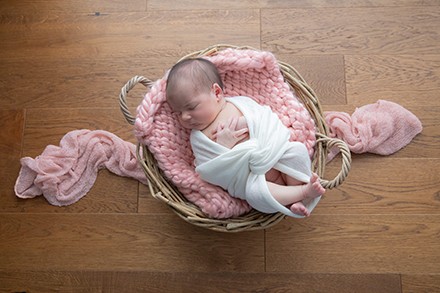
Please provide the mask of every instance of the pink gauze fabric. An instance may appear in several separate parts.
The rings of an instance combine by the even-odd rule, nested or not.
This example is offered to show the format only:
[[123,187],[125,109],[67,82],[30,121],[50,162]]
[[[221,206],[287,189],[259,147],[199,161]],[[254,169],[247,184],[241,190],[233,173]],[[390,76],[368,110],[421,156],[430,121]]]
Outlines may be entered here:
[[46,147],[42,154],[35,158],[25,157],[21,159],[21,169],[15,185],[15,194],[21,198],[32,198],[43,194],[47,201],[53,205],[62,206],[74,203],[84,196],[92,187],[96,179],[99,169],[105,168],[117,175],[131,177],[147,185],[147,179],[136,158],[136,145],[125,141],[113,134],[102,130],[76,130],[68,133],[61,139],[59,146],[50,145]]
[[[330,129],[331,136],[336,137],[346,142],[350,150],[354,153],[363,153],[367,152],[382,155],[389,155],[399,150],[405,146],[418,134],[422,131],[422,125],[419,119],[412,113],[403,107],[393,102],[382,100],[378,100],[376,103],[367,105],[357,108],[352,115],[342,112],[325,112],[325,116],[326,122]],[[329,155],[330,160],[337,152],[333,149]]]
[[[163,78],[156,81],[137,109],[137,115],[135,123],[135,135],[140,142],[148,147],[156,159],[159,167],[167,178],[172,182],[187,199],[197,205],[208,216],[214,218],[227,218],[241,215],[252,209],[246,202],[232,197],[222,189],[201,180],[199,176],[194,170],[194,159],[189,140],[189,130],[182,128],[166,101],[165,91],[167,74]],[[315,125],[313,119],[305,108],[296,98],[283,78],[276,59],[272,53],[262,51],[225,49],[210,57],[204,57],[216,65],[224,83],[226,96],[249,96],[260,104],[269,106],[278,115],[281,120],[291,131],[291,140],[304,143],[312,156],[316,140],[315,135]]]

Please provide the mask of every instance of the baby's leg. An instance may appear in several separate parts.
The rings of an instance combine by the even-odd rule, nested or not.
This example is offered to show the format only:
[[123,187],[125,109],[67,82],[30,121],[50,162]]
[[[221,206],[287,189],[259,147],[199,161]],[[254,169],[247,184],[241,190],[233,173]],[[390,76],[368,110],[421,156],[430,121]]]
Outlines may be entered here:
[[274,183],[281,185],[286,185],[286,182],[284,178],[284,174],[279,171],[275,169],[271,169],[266,174],[265,173],[266,181]]
[[304,182],[296,179],[287,175],[288,174],[282,173],[281,174],[281,175],[286,185],[293,186],[306,184]]
[[290,210],[294,213],[299,215],[308,216],[310,215],[310,212],[301,201],[300,202],[294,203],[290,206]]
[[[302,200],[304,201],[299,201],[290,205],[290,210],[297,215],[310,216],[310,211],[306,208],[305,204],[306,204],[310,201],[308,200]],[[302,185],[305,183],[283,173],[280,174],[283,178],[283,179],[286,184],[284,185],[293,186]]]
[[299,185],[291,186],[285,186],[270,182],[267,183],[270,192],[275,199],[281,204],[286,206],[294,203],[298,203],[299,205],[292,206],[295,209],[302,209],[301,204],[298,202],[305,200],[310,200],[315,198],[323,194],[325,190],[321,185],[318,178],[317,174],[313,174],[311,178],[309,183]]

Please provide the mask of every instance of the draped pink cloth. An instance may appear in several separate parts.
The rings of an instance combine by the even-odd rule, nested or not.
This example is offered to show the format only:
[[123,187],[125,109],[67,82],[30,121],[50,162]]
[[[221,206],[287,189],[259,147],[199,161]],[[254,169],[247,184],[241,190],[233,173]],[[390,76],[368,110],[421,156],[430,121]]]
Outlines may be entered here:
[[[325,112],[325,118],[333,137],[336,137],[346,142],[350,150],[354,153],[363,153],[367,152],[382,155],[389,155],[396,152],[408,144],[418,134],[422,131],[422,125],[419,119],[412,113],[403,107],[393,102],[382,100],[378,100],[376,103],[367,105],[357,108],[352,115],[342,112]],[[329,154],[334,156],[334,153]]]
[[50,145],[46,147],[42,154],[35,158],[25,157],[21,159],[21,169],[15,185],[15,194],[21,198],[31,198],[42,195],[53,205],[62,206],[74,203],[84,196],[92,187],[97,177],[99,170],[105,168],[117,175],[131,177],[145,184],[147,183],[146,177],[136,159],[135,145],[125,141],[110,132],[99,130],[92,131],[88,130],[76,130],[68,133],[61,139],[59,146]]

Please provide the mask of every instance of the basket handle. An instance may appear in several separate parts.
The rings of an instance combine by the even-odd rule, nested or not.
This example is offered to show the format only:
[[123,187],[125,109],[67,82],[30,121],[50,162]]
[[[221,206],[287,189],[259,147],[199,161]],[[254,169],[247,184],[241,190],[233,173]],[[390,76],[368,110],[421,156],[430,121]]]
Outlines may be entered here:
[[139,83],[143,84],[147,89],[151,88],[153,81],[143,76],[135,76],[129,80],[122,88],[119,97],[119,102],[121,111],[125,118],[129,124],[134,125],[135,119],[135,117],[133,116],[128,108],[126,100],[127,96],[129,92],[132,88]]
[[331,138],[320,134],[320,138],[317,141],[317,143],[324,143],[328,149],[332,149],[334,147],[338,147],[340,151],[342,158],[342,163],[341,170],[333,180],[327,180],[321,179],[321,183],[324,188],[329,189],[336,187],[341,184],[347,177],[351,167],[351,154],[350,150],[348,146],[345,142],[341,140],[336,138]]

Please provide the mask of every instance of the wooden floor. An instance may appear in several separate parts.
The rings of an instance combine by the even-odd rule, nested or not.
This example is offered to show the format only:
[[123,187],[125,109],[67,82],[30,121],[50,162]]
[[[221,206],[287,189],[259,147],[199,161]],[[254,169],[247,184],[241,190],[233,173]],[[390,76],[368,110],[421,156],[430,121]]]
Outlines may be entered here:
[[[440,292],[440,2],[436,0],[335,0],[218,1],[208,0],[119,0],[109,1],[1,0],[0,5],[0,193],[0,292],[352,292]],[[327,193],[310,218],[303,220],[287,219],[269,230],[234,234],[218,233],[195,227],[181,220],[167,207],[151,198],[146,187],[131,179],[122,178],[102,169],[92,190],[78,203],[62,208],[52,206],[42,198],[23,200],[16,198],[13,189],[20,167],[19,159],[25,156],[36,157],[50,144],[57,145],[64,134],[75,129],[104,129],[134,143],[133,131],[120,114],[117,98],[122,84],[138,73],[156,80],[183,55],[218,43],[251,46],[273,52],[278,58],[295,66],[316,91],[325,109],[351,112],[357,107],[383,99],[394,101],[414,112],[422,121],[425,129],[410,145],[392,156],[384,157],[366,154],[354,156],[351,173],[343,185]],[[129,104],[133,111],[141,99],[142,87],[131,94]],[[329,164],[330,173],[338,170],[338,164]]]

